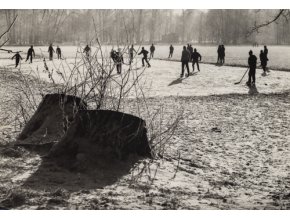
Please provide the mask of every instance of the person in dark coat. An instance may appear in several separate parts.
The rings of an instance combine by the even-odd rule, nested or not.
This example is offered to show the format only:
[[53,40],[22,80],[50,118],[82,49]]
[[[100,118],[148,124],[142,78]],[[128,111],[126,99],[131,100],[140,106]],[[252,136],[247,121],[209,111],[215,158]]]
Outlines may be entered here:
[[184,45],[181,58],[182,66],[181,78],[184,76],[184,67],[188,68],[187,69],[187,76],[189,76],[189,68],[190,54],[187,48],[186,49],[186,45],[185,47]]
[[51,60],[52,62],[53,58],[53,53],[55,52],[51,43],[48,49],[49,55],[49,60]]
[[30,63],[32,63],[33,59],[34,57],[35,59],[35,54],[32,44],[31,47],[28,49],[26,62],[29,58],[30,59]]
[[189,45],[188,43],[186,48],[190,56],[189,58],[191,61],[191,54],[190,47],[190,43]]
[[129,50],[129,65],[130,63],[130,66],[133,61],[134,56],[134,52],[137,53],[136,50],[135,51],[133,44]]
[[268,49],[266,45],[264,45],[264,54],[268,62]]
[[154,57],[155,48],[156,47],[152,44],[150,48],[150,59]]
[[86,57],[89,57],[91,49],[88,44],[87,46],[86,44],[86,46],[83,51],[83,53],[87,54],[86,55]]
[[121,52],[121,50],[119,47],[118,52],[115,53],[115,61],[118,75],[119,74],[121,74],[122,70],[122,65],[124,62],[123,56]]
[[192,55],[194,50],[191,44],[189,46],[190,58]]
[[137,55],[139,55],[143,54],[142,63],[143,68],[145,65],[144,66],[144,62],[145,60],[149,69],[151,67],[150,62],[149,64],[147,57],[148,59],[147,54],[148,56],[148,51],[143,48],[145,47],[142,47],[142,49],[140,53]]
[[221,64],[221,48],[222,50],[221,45],[219,45],[217,50],[218,56],[217,60],[217,64]]
[[116,63],[117,59],[116,54],[116,52],[113,48],[110,53],[110,56],[114,63]]
[[255,85],[256,79],[255,81],[256,67],[257,61],[257,57],[254,55],[253,54],[252,50],[250,50],[249,53],[248,63],[249,67],[249,75],[248,73],[249,77],[248,80],[246,84],[248,86]]
[[225,60],[225,49],[224,45],[221,45],[221,58],[220,56],[221,60],[221,64],[224,64]]
[[202,58],[200,54],[198,53],[196,48],[195,47],[193,54],[192,52],[191,60],[192,58],[192,63],[193,71],[194,73],[194,66],[196,63],[198,71],[200,71],[199,64],[199,60],[200,62]]
[[[268,49],[266,45],[264,45],[264,55],[267,62],[268,62],[269,61],[268,56]],[[265,68],[267,71],[267,64],[266,62],[266,66]]]
[[261,64],[263,71],[264,75],[266,72],[267,62],[268,60],[263,50],[261,50],[260,53],[260,58]]
[[174,51],[174,47],[171,45],[170,44],[169,51],[169,57],[167,58],[172,58],[172,56]]
[[59,46],[57,46],[56,52],[58,59],[62,59],[61,54],[61,48],[60,50]]
[[22,59],[21,54],[20,56],[19,52],[15,52],[17,53],[12,57],[12,61],[15,57],[15,68],[17,68],[17,67]]

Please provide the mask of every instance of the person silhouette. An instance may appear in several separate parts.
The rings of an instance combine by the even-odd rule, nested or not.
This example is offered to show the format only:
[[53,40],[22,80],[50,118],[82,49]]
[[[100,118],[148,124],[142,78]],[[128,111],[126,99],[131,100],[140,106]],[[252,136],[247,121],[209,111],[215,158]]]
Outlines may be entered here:
[[30,45],[32,46],[28,49],[26,61],[30,59],[30,63],[34,62],[33,61],[33,58],[35,58],[35,53],[33,47],[33,45]]
[[224,45],[221,45],[221,55],[220,53],[221,57],[220,55],[221,60],[221,64],[223,65],[225,61],[225,49]]
[[248,76],[249,76],[248,80],[246,84],[248,86],[255,85],[256,80],[255,73],[256,75],[256,70],[257,58],[253,53],[251,49],[249,52],[248,64],[249,66],[249,71]]
[[194,51],[191,56],[192,61],[193,73],[194,71],[194,66],[196,63],[198,71],[200,71],[199,64],[199,60],[200,62],[202,58],[200,54],[198,53],[196,48],[195,47]]
[[11,58],[13,60],[15,57],[15,68],[17,68],[17,67],[22,59],[21,54],[20,56],[19,52],[15,52],[17,53]]
[[174,51],[174,47],[171,45],[170,44],[169,51],[169,57],[167,58],[172,58],[172,56]]
[[150,48],[150,59],[154,57],[155,47],[153,44],[153,42]]
[[51,43],[48,49],[49,55],[49,60],[51,60],[52,62],[53,58],[53,53],[55,52]]
[[[267,62],[268,62],[269,61],[268,56],[268,49],[266,45],[264,45],[264,55]],[[265,68],[267,71],[267,64],[266,62],[266,66]]]
[[266,45],[264,45],[264,54],[268,62],[268,49]]
[[129,65],[130,63],[130,66],[133,61],[134,56],[134,52],[137,53],[135,49],[134,50],[134,45],[131,45],[131,48],[129,50]]
[[218,56],[217,60],[217,64],[221,64],[221,49],[222,51],[221,45],[219,45],[217,50]]
[[266,73],[266,68],[268,59],[267,58],[263,50],[261,50],[260,53],[260,58],[261,64],[263,71],[264,76]]
[[90,49],[89,45],[86,45],[86,46],[83,51],[84,54],[85,52],[87,59],[90,55],[91,47]]
[[124,62],[123,56],[121,52],[121,48],[118,48],[118,50],[115,54],[116,63],[117,73],[120,74],[121,74],[122,70],[122,65]]
[[181,57],[182,69],[182,71],[180,77],[182,78],[184,75],[184,69],[186,66],[187,70],[187,78],[189,75],[189,64],[188,64],[190,60],[190,54],[187,48],[185,47],[187,46],[183,46],[183,49]]
[[58,59],[62,59],[62,55],[61,50],[59,46],[58,45],[56,51]]
[[143,68],[145,65],[144,64],[144,60],[147,64],[148,68],[149,68],[151,67],[150,63],[149,63],[147,58],[148,52],[148,51],[143,48],[145,47],[142,47],[142,49],[140,53],[137,55],[139,55],[143,54],[142,63]]

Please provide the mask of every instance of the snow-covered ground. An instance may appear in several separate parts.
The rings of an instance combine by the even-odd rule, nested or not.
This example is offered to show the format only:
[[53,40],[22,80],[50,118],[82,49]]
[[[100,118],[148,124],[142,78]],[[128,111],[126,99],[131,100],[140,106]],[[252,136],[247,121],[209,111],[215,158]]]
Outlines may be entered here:
[[[248,54],[249,50],[253,50],[254,54],[259,58],[260,50],[263,50],[263,46],[256,47],[248,46],[226,46],[226,55],[225,59],[227,64],[234,65],[246,65],[247,63]],[[270,45],[272,46],[268,46],[269,52],[269,66],[276,69],[290,69],[290,46],[274,46]],[[192,46],[198,50],[202,56],[204,62],[210,62],[215,63],[217,60],[217,46],[208,46],[194,45]],[[77,51],[81,51],[80,47],[74,46],[60,46],[62,50],[63,56],[66,58],[74,58]],[[169,45],[156,45],[155,58],[159,58],[166,59],[169,54]],[[41,58],[43,54],[48,59],[48,46],[35,46],[35,53]],[[29,47],[30,46],[6,46],[2,48],[8,49],[12,49],[14,51],[23,51],[22,56],[24,58],[26,57],[26,53]],[[175,50],[172,59],[176,60],[180,60],[181,53],[182,49],[182,45],[174,45]],[[8,53],[0,50],[0,66],[2,66],[2,60],[7,59],[12,57],[12,54],[8,54]],[[117,46],[102,46],[103,52],[108,53],[112,48],[117,49]],[[150,46],[148,45],[143,46],[149,51]],[[127,52],[124,45],[119,47]],[[92,45],[92,53],[97,49]],[[136,50],[140,49],[140,46],[135,45]],[[53,47],[56,48],[56,45]],[[84,48],[84,45],[81,47]]]
[[[22,209],[35,208],[43,209],[60,208],[83,209],[290,209],[289,195],[290,144],[290,98],[289,94],[290,80],[290,73],[272,70],[265,76],[261,76],[262,71],[258,68],[257,75],[256,90],[250,90],[245,86],[246,78],[240,85],[234,85],[242,76],[247,68],[231,67],[200,64],[201,71],[181,80],[179,79],[181,63],[177,62],[151,60],[152,67],[147,69],[142,79],[146,82],[145,93],[149,97],[147,101],[149,110],[154,108],[158,105],[163,105],[164,120],[170,120],[173,114],[182,107],[184,111],[183,117],[179,124],[173,137],[168,145],[163,159],[155,160],[149,173],[153,177],[156,168],[159,164],[157,174],[152,183],[141,181],[133,182],[130,186],[132,172],[117,178],[114,183],[110,182],[114,175],[101,172],[96,172],[95,178],[89,178],[81,174],[75,175],[70,172],[64,171],[55,166],[44,165],[38,155],[25,153],[19,158],[3,157],[0,162],[0,197],[4,198],[11,188],[26,196],[25,202],[21,205],[14,207]],[[17,95],[13,86],[17,77],[9,76],[9,71],[4,74],[0,72],[0,94],[5,97],[0,99],[0,106],[1,116],[16,107],[9,100],[9,94]],[[22,64],[23,73],[28,75],[30,68],[34,71],[38,68],[40,75],[44,80],[49,81],[47,74],[43,72],[43,62],[39,60],[32,65]],[[13,128],[7,126],[0,134],[8,140]],[[49,68],[54,68],[53,62],[48,62]],[[8,70],[17,71],[10,65]],[[133,106],[127,111],[136,111]],[[55,61],[56,66],[60,65],[59,61]],[[137,69],[141,64],[138,59]],[[73,62],[71,58],[66,62]]]
[[[192,72],[192,67],[190,63],[190,76],[187,78],[180,79],[181,67],[181,63],[173,61],[164,61],[152,59],[150,62],[152,66],[151,68],[147,68],[142,78],[142,82],[146,85],[143,87],[147,97],[183,96],[196,96],[217,95],[235,93],[245,94],[250,91],[245,85],[248,78],[247,73],[246,75],[241,83],[235,86],[234,83],[240,81],[247,68],[224,66],[218,66],[206,64],[200,64],[201,71],[198,73],[195,65],[195,72]],[[270,70],[266,75],[262,75],[262,69],[257,69],[256,78],[256,84],[257,92],[262,93],[266,93],[281,92],[290,89],[290,72],[272,70],[269,66]],[[42,79],[48,82],[51,82],[47,74],[44,70],[44,65],[42,59],[36,59],[31,65],[26,62],[22,63],[20,68],[15,69],[13,65],[7,63],[12,62],[8,60],[1,60],[2,65],[7,66],[8,70],[16,71],[21,70],[24,74],[26,73],[39,76]],[[58,69],[61,73],[69,75],[68,66],[73,67],[75,63],[75,59],[71,59],[61,60],[47,61],[47,65],[50,70],[54,69],[53,77],[56,82],[63,83],[61,76],[56,73]],[[133,69],[138,69],[138,73],[143,70],[140,59],[137,59],[134,63]],[[123,65],[123,70],[127,69],[128,65]]]

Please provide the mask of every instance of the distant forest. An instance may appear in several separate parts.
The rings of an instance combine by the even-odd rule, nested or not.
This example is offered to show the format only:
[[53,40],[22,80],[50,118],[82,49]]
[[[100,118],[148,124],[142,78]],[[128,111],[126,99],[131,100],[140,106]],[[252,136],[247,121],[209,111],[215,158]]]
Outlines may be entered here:
[[216,44],[220,43],[237,45],[258,43],[259,44],[290,44],[290,24],[287,18],[282,18],[263,28],[256,31],[251,31],[252,28],[257,25],[273,18],[279,10],[116,10],[34,10],[0,10],[0,31],[7,29],[17,15],[17,20],[6,37],[9,38],[8,45],[41,45],[53,43],[72,45],[77,45],[80,43],[93,43],[96,36],[102,44],[127,44],[136,43],[140,44],[155,43],[183,43]]

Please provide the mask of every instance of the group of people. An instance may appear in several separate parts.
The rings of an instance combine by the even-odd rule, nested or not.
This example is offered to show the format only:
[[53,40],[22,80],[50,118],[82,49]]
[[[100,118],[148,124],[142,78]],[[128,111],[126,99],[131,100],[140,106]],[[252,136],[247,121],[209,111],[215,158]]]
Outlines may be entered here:
[[183,46],[183,49],[181,57],[182,69],[181,75],[179,76],[183,77],[184,75],[184,69],[186,66],[187,72],[187,78],[189,75],[189,62],[193,62],[192,63],[193,72],[194,72],[195,68],[195,63],[197,66],[197,70],[200,71],[199,65],[199,61],[201,61],[202,57],[200,54],[201,53],[198,53],[196,48],[193,49],[192,45],[188,44],[186,48],[186,46]]
[[[52,62],[53,58],[53,53],[55,53],[55,51],[52,44],[50,44],[48,50],[49,56],[49,60],[51,60]],[[56,51],[57,57],[58,59],[62,59],[61,54],[61,50],[58,45]]]
[[268,58],[268,50],[267,46],[264,46],[264,50],[261,50],[260,53],[260,57],[261,65],[263,70],[263,74],[266,74],[267,67],[267,63],[269,59]]
[[[124,64],[123,54],[122,53],[120,48],[119,48],[117,53],[116,51],[112,49],[110,55],[115,64],[117,69],[117,73],[121,74],[122,64]],[[142,65],[144,68],[146,62],[148,68],[151,67],[151,66],[148,59],[148,53],[149,53],[143,46],[141,50],[138,54],[139,55],[143,54],[142,61]],[[128,49],[129,59],[129,65],[131,65],[133,61],[135,53],[136,55],[137,53],[138,52],[134,49],[134,45],[130,45],[132,46]],[[155,48],[155,46],[153,51],[152,48],[150,52],[150,57],[152,57],[153,59]],[[151,47],[155,45],[151,44],[153,45]]]
[[[53,53],[55,53],[56,52],[57,56],[58,59],[62,59],[62,54],[61,50],[59,46],[57,46],[56,51],[54,50],[53,46],[54,45],[50,44],[48,50],[49,56],[49,60],[53,60]],[[27,52],[26,63],[29,59],[29,63],[33,63],[33,58],[35,58],[35,52],[33,46],[34,45],[31,45]],[[15,58],[15,68],[17,68],[20,62],[23,58],[21,57],[20,52],[16,52],[16,54],[10,59],[14,60]]]
[[218,47],[217,54],[218,52],[217,64],[223,65],[225,61],[225,49],[224,45],[219,45]]
[[[254,55],[252,50],[249,51],[248,65],[249,67],[248,80],[246,83],[247,86],[255,86],[256,78],[256,77],[257,57]],[[266,74],[268,58],[268,50],[267,46],[264,46],[264,50],[261,50],[260,53],[260,58],[261,64],[263,71],[264,76]]]
[[[31,64],[33,60],[34,57],[35,59],[35,54],[33,46],[32,46],[28,49],[27,54],[26,63],[29,59],[30,61]],[[20,52],[16,52],[16,54],[10,59],[14,60],[15,58],[15,68],[17,68],[20,62],[20,60],[22,60],[23,59],[20,54]]]
[[[185,67],[187,70],[187,78],[189,75],[189,62],[192,62],[192,68],[194,73],[196,64],[197,70],[200,71],[199,62],[202,58],[202,57],[195,47],[193,50],[192,44],[188,44],[187,47],[183,45],[183,50],[181,56],[182,69],[180,77],[184,76]],[[247,85],[250,86],[255,85],[256,77],[257,57],[254,55],[252,50],[250,50],[249,53],[248,63],[249,69]],[[110,56],[116,66],[117,72],[120,75],[122,71],[122,65],[124,62],[123,54],[120,48],[116,52],[113,48],[111,51]],[[268,50],[267,46],[264,46],[264,50],[261,50],[259,55],[261,66],[263,70],[263,74],[266,74],[268,60]],[[224,64],[225,60],[225,49],[224,45],[219,45],[217,51],[218,55],[217,64]],[[58,59],[62,59],[62,53],[60,48],[58,45],[55,52],[52,44],[50,44],[48,50],[49,56],[49,60],[53,60],[53,53],[56,53]],[[138,55],[143,55],[142,60],[142,66],[144,67],[146,61],[147,67],[151,67],[148,58],[148,52],[143,46]],[[133,61],[134,57],[134,53],[137,54],[137,52],[134,48],[134,44],[128,49],[129,57],[129,65],[131,65]],[[26,61],[30,61],[31,64],[35,55],[35,51],[32,45],[27,52],[27,56]],[[13,61],[15,58],[15,67],[17,67],[22,59],[22,57],[18,51],[12,58]],[[88,58],[92,49],[87,44],[83,51]],[[150,59],[154,57],[155,47],[153,43],[150,47]],[[167,58],[172,58],[174,50],[174,46],[170,45],[169,50],[169,57]]]

